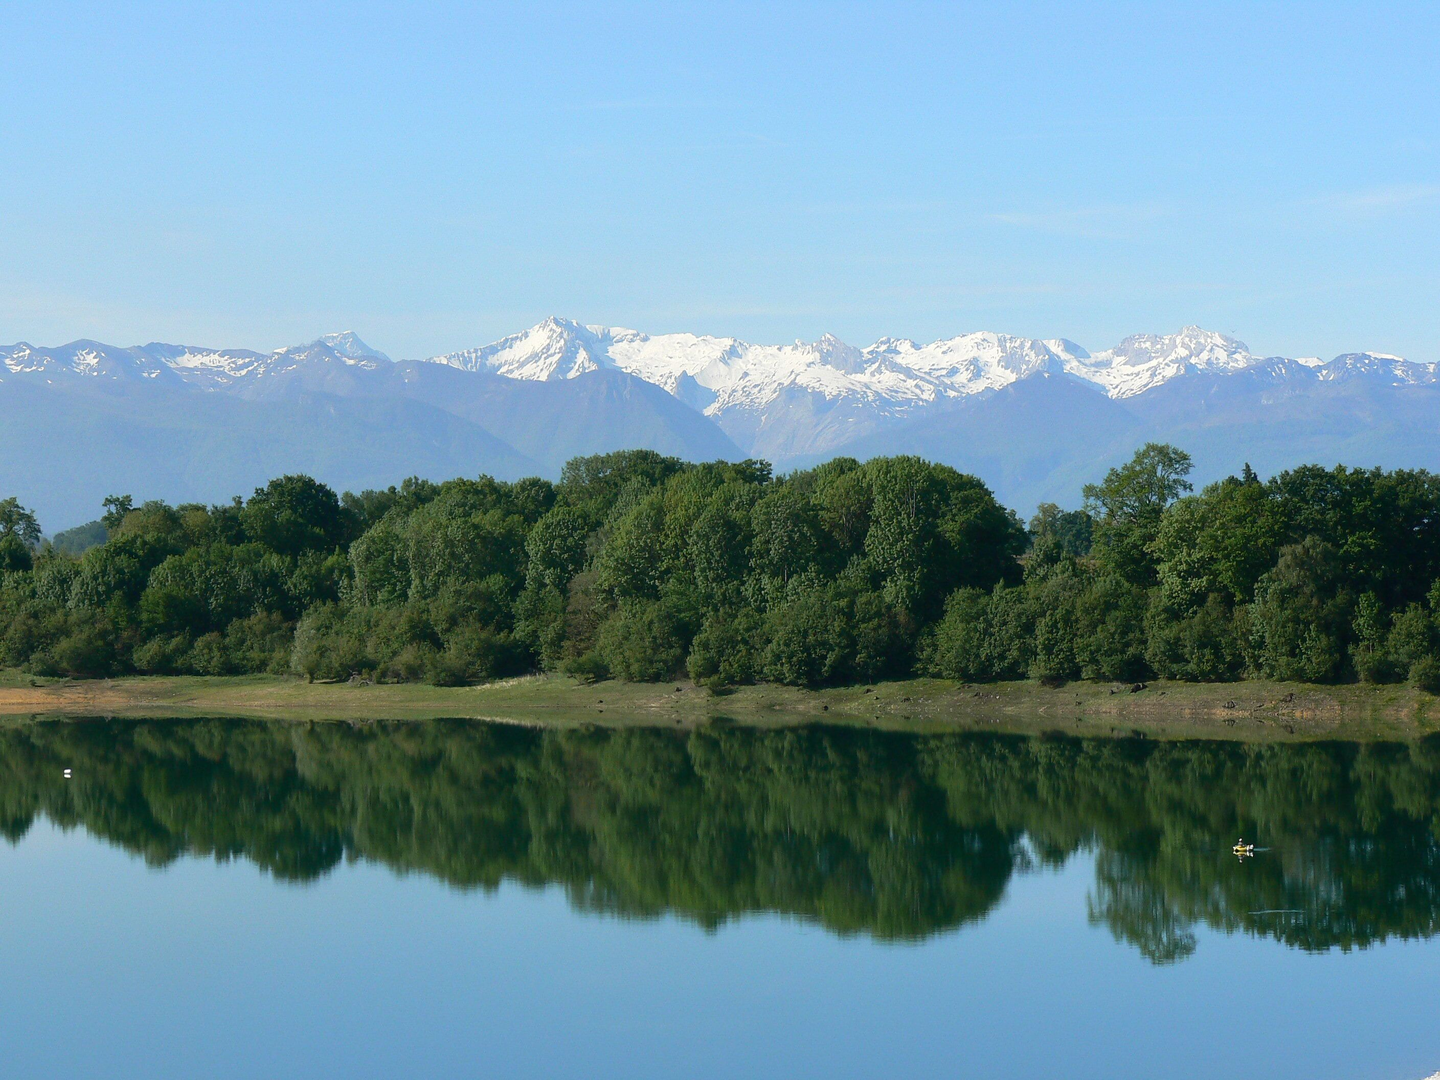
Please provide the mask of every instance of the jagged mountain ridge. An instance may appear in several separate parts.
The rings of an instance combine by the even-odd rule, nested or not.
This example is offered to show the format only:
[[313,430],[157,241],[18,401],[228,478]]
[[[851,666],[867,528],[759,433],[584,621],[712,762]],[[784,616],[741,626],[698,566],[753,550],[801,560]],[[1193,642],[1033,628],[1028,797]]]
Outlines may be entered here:
[[[1040,340],[986,332],[971,333],[920,345],[908,339],[886,338],[860,349],[828,335],[813,343],[757,345],[730,338],[684,334],[649,335],[629,329],[585,325],[555,317],[484,347],[433,357],[434,361],[470,370],[486,369],[513,378],[545,380],[567,378],[603,367],[616,367],[675,392],[686,376],[715,396],[705,410],[713,415],[739,405],[755,407],[792,385],[828,394],[881,398],[896,402],[926,402],[992,390],[1037,374],[1069,374],[1116,398],[1130,397],[1192,371],[1238,371],[1276,358],[1258,357],[1234,337],[1192,326],[1170,335],[1135,334],[1112,348],[1093,354],[1067,339]],[[1312,357],[1292,361],[1304,367],[1354,366],[1358,362],[1404,370],[1410,379],[1434,380],[1436,364],[1415,364],[1385,353],[1345,353],[1327,365]]]
[[[1412,384],[1436,382],[1438,365],[1375,352],[1344,353],[1330,361],[1256,356],[1237,338],[1191,326],[1171,335],[1137,334],[1102,352],[1091,353],[1067,339],[1040,340],[986,332],[970,333],[925,344],[888,337],[861,349],[827,335],[812,343],[761,345],[730,338],[680,333],[657,335],[554,318],[485,346],[431,357],[429,362],[529,381],[556,381],[611,367],[658,386],[713,417],[732,409],[760,409],[792,387],[831,398],[849,397],[895,411],[994,390],[1035,375],[1064,374],[1090,384],[1111,398],[1129,398],[1193,372],[1233,372],[1268,364],[1283,378],[1312,372],[1323,381],[1370,374]],[[385,354],[370,348],[351,330],[268,353],[153,343],[125,348],[84,340],[49,349],[22,343],[0,349],[0,373],[43,375],[68,373],[117,378],[176,378],[217,389],[318,364],[373,369],[391,361]]]
[[307,472],[339,489],[379,488],[416,474],[433,479],[489,474],[505,480],[536,475],[556,477],[569,457],[640,447],[699,461],[745,456],[713,422],[660,388],[617,370],[603,370],[559,383],[525,381],[419,361],[394,363],[352,335],[331,335],[308,344],[266,353],[153,344],[126,349],[85,341],[47,350],[23,344],[0,349],[0,489],[34,510],[51,533],[95,518],[106,495],[124,493],[172,501],[224,502],[284,473]]
[[[1095,354],[1070,341],[975,333],[926,344],[891,337],[860,349],[833,338],[776,346],[688,334],[657,335],[551,319],[490,345],[422,360],[393,362],[349,331],[271,352],[150,344],[125,349],[85,340],[54,348],[0,347],[0,430],[19,408],[40,417],[67,450],[62,474],[37,459],[34,423],[10,423],[0,434],[0,489],[59,507],[46,524],[75,524],[75,505],[99,502],[99,475],[177,476],[166,455],[203,454],[221,444],[176,432],[165,413],[190,413],[233,429],[224,453],[254,466],[311,472],[340,485],[391,483],[409,470],[445,475],[544,473],[553,476],[570,455],[641,445],[693,459],[755,455],[786,469],[839,454],[918,453],[977,472],[1021,510],[1042,498],[1074,503],[1079,486],[1150,437],[1195,449],[1201,482],[1235,469],[1248,456],[1259,466],[1282,468],[1308,459],[1440,468],[1440,383],[1436,366],[1381,353],[1346,353],[1333,359],[1258,357],[1236,338],[1192,327],[1170,335],[1137,335]],[[147,491],[137,479],[134,493],[173,498],[225,498],[245,467],[201,460],[188,465],[183,489]],[[85,464],[97,433],[112,431],[104,469]],[[307,410],[325,412],[315,432],[303,432]],[[320,430],[346,453],[324,453]],[[258,443],[255,453],[239,453],[248,437]]]

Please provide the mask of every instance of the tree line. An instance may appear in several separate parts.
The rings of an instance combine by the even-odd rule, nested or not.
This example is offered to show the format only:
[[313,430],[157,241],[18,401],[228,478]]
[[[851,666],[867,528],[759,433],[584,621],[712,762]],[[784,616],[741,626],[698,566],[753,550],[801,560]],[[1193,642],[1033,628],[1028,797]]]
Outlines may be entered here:
[[[159,866],[184,858],[247,859],[283,881],[311,881],[356,858],[467,888],[494,889],[505,881],[563,887],[575,907],[642,917],[672,914],[712,927],[752,912],[780,912],[812,920],[835,932],[914,940],[976,922],[997,908],[1017,875],[1093,854],[1089,918],[1157,963],[1180,961],[1197,947],[1196,927],[1255,934],[1308,950],[1363,948],[1393,938],[1431,937],[1440,930],[1440,741],[1402,745],[1218,743],[968,735],[920,736],[825,727],[765,731],[717,724],[685,733],[659,729],[544,731],[470,721],[295,724],[207,720],[184,724],[118,720],[103,724],[60,722],[0,724],[0,835],[15,844],[41,815],[66,828],[78,826]],[[1242,865],[1228,851],[1240,834],[1270,849]]]
[[91,547],[43,543],[38,522],[12,498],[0,502],[0,664],[42,675],[297,673],[312,679],[364,677],[451,685],[539,670],[640,681],[688,676],[715,689],[761,681],[811,687],[921,674],[971,682],[1003,679],[1198,680],[1404,681],[1440,691],[1440,478],[1421,471],[1302,466],[1263,481],[1250,469],[1193,493],[1187,454],[1151,443],[1086,490],[1080,510],[1043,504],[1027,526],[976,478],[914,457],[843,459],[777,477],[765,461],[692,464],[644,450],[573,459],[558,480],[410,480],[386,490],[339,494],[306,476],[285,476],[226,506],[179,505],[108,498]]

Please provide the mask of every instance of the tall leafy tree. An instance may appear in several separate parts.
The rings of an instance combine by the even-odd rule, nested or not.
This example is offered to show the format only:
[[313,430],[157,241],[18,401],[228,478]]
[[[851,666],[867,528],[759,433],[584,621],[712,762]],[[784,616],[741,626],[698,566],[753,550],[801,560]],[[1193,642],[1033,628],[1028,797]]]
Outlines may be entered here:
[[326,552],[333,550],[345,540],[347,531],[346,519],[337,496],[330,488],[305,475],[287,475],[256,491],[239,516],[247,537],[281,554],[294,556],[313,551]]
[[1108,472],[1101,483],[1085,485],[1083,490],[1087,511],[1095,518],[1094,553],[1104,566],[1135,584],[1150,585],[1156,581],[1156,566],[1151,547],[1157,537],[1164,510],[1180,495],[1193,489],[1187,478],[1192,469],[1192,461],[1188,454],[1171,445],[1151,442],[1140,448],[1129,462]]

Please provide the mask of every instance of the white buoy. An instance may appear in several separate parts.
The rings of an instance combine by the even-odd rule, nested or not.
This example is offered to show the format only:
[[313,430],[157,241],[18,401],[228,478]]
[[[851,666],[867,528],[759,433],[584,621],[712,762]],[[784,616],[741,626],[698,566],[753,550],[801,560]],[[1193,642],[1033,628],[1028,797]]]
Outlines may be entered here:
[[64,778],[68,779],[72,778],[72,770],[69,768],[65,768],[63,771]]

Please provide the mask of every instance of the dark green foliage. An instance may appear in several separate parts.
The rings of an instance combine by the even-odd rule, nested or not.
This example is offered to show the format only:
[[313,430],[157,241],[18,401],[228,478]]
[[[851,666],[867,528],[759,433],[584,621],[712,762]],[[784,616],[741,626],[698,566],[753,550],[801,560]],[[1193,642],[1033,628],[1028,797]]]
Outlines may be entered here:
[[1352,600],[1344,585],[1338,551],[1323,541],[1312,537],[1282,549],[1276,566],[1262,575],[1257,584],[1255,602],[1249,607],[1247,648],[1250,667],[1271,678],[1317,682],[1333,682],[1341,676]]
[[688,672],[692,680],[714,689],[755,682],[760,676],[764,645],[762,620],[752,608],[744,607],[737,610],[718,610],[710,613],[692,642],[687,662]]
[[1151,669],[1146,653],[1148,644],[1145,621],[1149,599],[1147,592],[1114,574],[1092,578],[1077,599],[1079,635],[1076,651],[1082,677],[1090,679],[1134,681],[1146,678]]
[[30,548],[14,533],[0,535],[0,573],[29,571],[32,567],[33,561]]
[[608,679],[611,674],[609,667],[597,651],[593,649],[580,655],[568,657],[558,666],[563,673],[576,677],[586,683],[592,683]]
[[26,548],[36,548],[42,539],[40,527],[34,515],[19,503],[17,499],[11,497],[0,501],[0,538],[12,537]]
[[[1147,618],[1148,640],[1144,657],[1151,669],[1161,677],[1192,681],[1229,681],[1240,677],[1244,670],[1245,656],[1236,616],[1222,596],[1211,594],[1199,607],[1177,618],[1157,601]],[[1123,677],[1136,677],[1133,671]]]
[[921,650],[921,668],[926,674],[968,682],[1021,678],[1030,670],[1034,656],[1034,619],[1027,590],[1000,585],[992,592],[971,588],[957,590],[947,600],[944,615],[928,637]]
[[634,485],[645,489],[657,487],[670,477],[682,471],[684,464],[678,458],[666,457],[650,450],[631,450],[574,459],[567,463],[562,471],[559,492],[565,503],[584,512],[594,524],[603,521],[628,486]]
[[1425,656],[1415,661],[1410,667],[1409,678],[1411,685],[1433,695],[1440,695],[1440,660],[1433,656]]
[[770,606],[765,628],[767,644],[763,657],[763,673],[768,680],[796,686],[815,687],[847,679],[854,655],[853,632],[845,605],[823,586],[807,585],[793,590],[788,598]]
[[688,464],[644,450],[573,460],[560,481],[406,480],[400,487],[340,496],[305,476],[281,477],[242,502],[212,507],[106,499],[105,541],[75,557],[54,545],[37,546],[38,524],[12,499],[0,503],[0,665],[79,676],[140,672],[214,674],[286,670],[321,679],[360,677],[453,684],[545,669],[592,678],[669,679],[681,672],[716,689],[762,680],[814,687],[923,673],[960,680],[1228,680],[1253,675],[1282,679],[1422,682],[1440,654],[1440,483],[1426,472],[1301,468],[1262,482],[1250,469],[1187,497],[1189,458],[1176,448],[1152,443],[1087,491],[1087,510],[1041,505],[1027,531],[979,480],[916,458],[840,459],[777,479],[764,462]]
[[112,534],[117,531],[133,508],[133,498],[129,494],[117,496],[107,496],[103,501],[104,513],[100,521],[107,531]]
[[1064,511],[1055,503],[1041,503],[1031,520],[1028,529],[1032,558],[1049,563],[1066,556],[1077,558],[1089,554],[1093,542],[1094,520],[1086,510]]
[[302,618],[296,628],[292,653],[293,670],[309,679],[336,680],[365,672],[373,672],[379,662],[367,647],[365,619],[336,604],[323,604],[311,608]]
[[283,555],[295,556],[312,551],[329,552],[347,540],[347,523],[338,498],[330,489],[306,476],[287,476],[270,482],[246,503],[240,517],[242,528],[249,539]]
[[595,651],[612,675],[628,681],[651,682],[673,677],[683,668],[688,641],[683,622],[667,603],[633,601],[622,604],[600,627]]
[[1126,465],[1110,470],[1101,483],[1086,485],[1084,491],[1087,508],[1095,520],[1094,548],[1097,558],[1106,569],[1136,584],[1149,586],[1155,582],[1155,564],[1151,546],[1156,539],[1165,509],[1182,493],[1193,487],[1185,478],[1193,468],[1189,456],[1175,447],[1147,442]]
[[357,535],[371,528],[393,510],[399,508],[402,513],[410,513],[439,495],[441,486],[414,476],[403,481],[399,488],[392,486],[382,491],[366,490],[358,494],[347,492],[341,496],[341,508],[349,515],[352,526]]
[[11,497],[0,501],[0,573],[29,571],[33,565],[32,552],[40,543],[41,531],[35,516]]
[[1382,661],[1386,666],[1385,675],[1396,680],[1408,678],[1417,664],[1436,659],[1439,645],[1433,602],[1429,611],[1419,604],[1411,604],[1395,616],[1385,639]]

